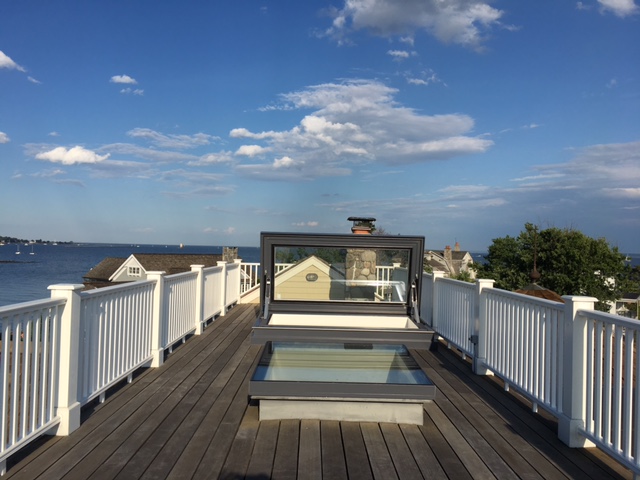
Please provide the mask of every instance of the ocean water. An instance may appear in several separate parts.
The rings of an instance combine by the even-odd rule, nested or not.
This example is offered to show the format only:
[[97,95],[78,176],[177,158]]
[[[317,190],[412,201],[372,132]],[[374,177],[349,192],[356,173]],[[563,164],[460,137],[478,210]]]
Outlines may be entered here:
[[[19,245],[20,254],[16,254],[18,247],[14,244],[0,246],[0,306],[51,297],[47,286],[60,283],[82,283],[83,275],[107,257],[119,257],[126,258],[135,253],[171,253],[222,254],[222,246],[186,246],[182,248],[176,245],[71,244],[45,245]],[[239,256],[246,262],[260,262],[259,247],[239,247]]]

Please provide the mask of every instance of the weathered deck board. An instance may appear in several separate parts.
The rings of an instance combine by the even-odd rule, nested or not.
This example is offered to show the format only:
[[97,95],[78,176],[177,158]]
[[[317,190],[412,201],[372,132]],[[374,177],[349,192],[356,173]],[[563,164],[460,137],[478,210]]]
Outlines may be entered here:
[[630,473],[601,452],[593,449],[569,449],[557,439],[555,420],[548,415],[532,413],[526,401],[502,390],[499,380],[473,375],[469,365],[449,350],[415,352],[419,363],[438,387],[436,400],[425,405],[425,422],[422,426],[304,420],[258,421],[258,408],[247,404],[247,385],[261,348],[249,344],[250,329],[256,314],[255,306],[238,306],[209,326],[201,336],[192,338],[173,352],[161,368],[141,370],[132,383],[110,394],[105,403],[84,407],[82,427],[68,437],[56,437],[43,442],[9,468],[6,479],[159,479],[212,478],[241,479],[354,478],[403,479],[438,478],[465,479],[506,478],[543,479],[579,478],[608,479],[633,478]]

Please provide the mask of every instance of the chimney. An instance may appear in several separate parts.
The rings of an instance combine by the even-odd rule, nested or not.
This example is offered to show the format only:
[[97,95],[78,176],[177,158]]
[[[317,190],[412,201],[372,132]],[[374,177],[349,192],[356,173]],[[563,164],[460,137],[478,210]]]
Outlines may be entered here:
[[372,217],[349,217],[348,220],[353,222],[351,229],[352,233],[362,235],[370,235],[375,228],[374,223],[376,219]]
[[458,241],[457,240],[454,247],[454,251],[459,252],[460,252],[460,245]]
[[448,245],[445,247],[444,254],[445,261],[450,262],[452,261],[452,251],[450,246]]

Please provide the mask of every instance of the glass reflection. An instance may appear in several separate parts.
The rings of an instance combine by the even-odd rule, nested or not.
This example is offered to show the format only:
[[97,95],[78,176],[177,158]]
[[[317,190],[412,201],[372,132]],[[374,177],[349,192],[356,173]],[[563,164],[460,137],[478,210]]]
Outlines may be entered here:
[[406,385],[427,385],[432,383],[403,345],[339,344],[332,344],[273,342],[270,347],[265,349],[253,377],[254,381],[328,382],[337,383],[364,383]]
[[406,302],[408,277],[407,268],[410,253],[409,249],[380,249],[321,247],[276,246],[274,250],[275,273],[274,300],[338,301],[391,302]]

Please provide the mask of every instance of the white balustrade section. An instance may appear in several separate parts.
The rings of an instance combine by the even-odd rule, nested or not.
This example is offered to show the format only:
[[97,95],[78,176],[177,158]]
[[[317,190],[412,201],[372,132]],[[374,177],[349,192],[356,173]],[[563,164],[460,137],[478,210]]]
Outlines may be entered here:
[[184,339],[187,335],[195,331],[195,323],[194,323],[196,304],[197,272],[185,272],[164,277],[164,303],[163,313],[165,317],[162,323],[166,326],[164,333],[163,346],[169,346],[180,340]]
[[225,305],[229,305],[235,302],[239,299],[240,295],[241,264],[241,260],[235,260],[234,263],[229,263],[226,265],[225,288]]
[[510,386],[514,386],[536,404],[541,404],[557,416],[561,412],[563,378],[561,364],[563,355],[562,332],[565,306],[560,303],[497,289],[487,289],[484,305],[486,320],[480,333],[485,344],[486,354],[483,366],[502,378]]
[[204,278],[204,293],[203,320],[212,318],[222,313],[225,307],[223,300],[223,291],[221,287],[225,273],[224,265],[220,265],[215,267],[210,267],[203,270]]
[[47,299],[0,307],[0,471],[4,474],[6,461],[9,456],[30,441],[56,425],[59,421],[55,411],[55,405],[57,397],[57,358],[58,340],[62,311],[66,302],[59,299],[53,300]]
[[103,393],[109,388],[151,360],[151,339],[154,281],[139,281],[122,285],[90,290],[81,294],[80,330],[81,334],[79,346],[79,375],[78,390],[80,403],[85,404]]
[[259,286],[261,269],[260,268],[260,263],[242,263],[240,276],[241,282],[241,295]]
[[585,422],[580,432],[596,445],[615,457],[635,471],[640,471],[640,383],[637,378],[640,373],[640,357],[637,352],[640,335],[640,322],[616,315],[586,310],[578,310],[578,317],[587,325],[582,331],[573,333],[586,335],[585,366],[584,372],[586,376],[584,415]]
[[433,318],[437,319],[437,333],[446,339],[450,346],[455,345],[463,354],[474,356],[472,338],[475,329],[476,289],[476,284],[440,277],[433,287]]

